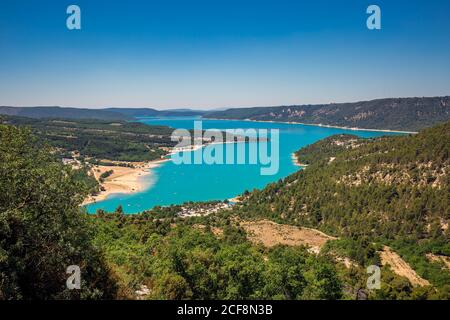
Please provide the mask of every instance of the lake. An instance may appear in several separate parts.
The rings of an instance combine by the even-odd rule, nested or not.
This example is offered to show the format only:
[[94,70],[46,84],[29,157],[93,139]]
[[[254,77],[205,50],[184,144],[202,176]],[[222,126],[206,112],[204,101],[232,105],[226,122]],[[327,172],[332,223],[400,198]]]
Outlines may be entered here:
[[[279,171],[274,175],[261,175],[260,171],[261,165],[248,164],[181,164],[177,165],[171,161],[164,162],[161,166],[152,170],[152,174],[143,178],[148,188],[142,192],[131,194],[115,194],[103,201],[91,204],[86,206],[89,213],[93,213],[98,209],[113,211],[121,204],[126,214],[138,213],[158,205],[164,206],[174,204],[181,204],[188,201],[222,200],[234,197],[245,191],[263,187],[269,183],[274,182],[289,175],[301,169],[293,164],[291,154],[302,147],[332,135],[343,133],[353,134],[363,137],[374,137],[389,134],[399,134],[373,131],[362,131],[283,123],[221,120],[212,120],[196,118],[172,118],[140,118],[136,120],[146,124],[164,125],[176,128],[193,129],[195,120],[201,120],[203,129],[246,129],[250,128],[259,129],[279,129]],[[192,152],[204,152],[200,149]]]

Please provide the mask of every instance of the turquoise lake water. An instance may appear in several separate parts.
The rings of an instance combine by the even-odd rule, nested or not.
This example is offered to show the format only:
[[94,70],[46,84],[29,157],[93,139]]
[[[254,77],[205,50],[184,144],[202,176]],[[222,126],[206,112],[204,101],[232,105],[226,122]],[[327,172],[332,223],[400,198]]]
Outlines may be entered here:
[[[260,170],[261,165],[245,164],[216,164],[212,165],[202,164],[183,164],[177,165],[170,161],[165,162],[160,166],[152,170],[152,174],[142,178],[148,186],[145,191],[132,194],[116,194],[103,201],[91,204],[86,207],[89,213],[93,213],[98,209],[113,211],[121,204],[124,212],[130,214],[140,212],[158,205],[180,204],[189,201],[223,200],[237,196],[246,190],[250,191],[255,188],[262,188],[269,183],[274,182],[300,169],[292,163],[291,154],[302,147],[334,134],[345,133],[353,134],[363,137],[374,137],[389,134],[384,132],[368,131],[360,131],[295,124],[201,119],[203,129],[246,129],[250,128],[259,129],[279,129],[279,171],[274,175],[261,175]],[[146,124],[166,125],[175,128],[193,129],[196,118],[141,118],[136,120]],[[202,153],[203,148],[189,153]],[[250,148],[247,143],[246,152]]]

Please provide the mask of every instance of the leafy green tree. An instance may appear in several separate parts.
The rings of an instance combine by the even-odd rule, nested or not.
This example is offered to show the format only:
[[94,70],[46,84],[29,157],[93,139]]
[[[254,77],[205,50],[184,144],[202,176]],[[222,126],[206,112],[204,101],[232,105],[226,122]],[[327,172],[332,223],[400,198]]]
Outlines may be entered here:
[[285,246],[278,246],[270,251],[267,268],[264,273],[264,298],[271,299],[301,299],[303,291],[307,284],[304,274],[307,270],[306,259],[309,255],[304,248],[293,248]]
[[333,266],[328,263],[316,261],[313,268],[306,273],[306,278],[308,282],[308,286],[305,290],[304,298],[309,299],[324,299],[333,300],[341,298],[342,294],[342,284]]
[[[82,183],[71,168],[61,164],[47,148],[39,146],[27,130],[0,125],[0,299],[59,299],[82,298],[112,298],[115,294],[115,283],[110,276],[109,270],[101,254],[92,244],[93,235],[86,215],[78,208],[89,189]],[[66,285],[66,268],[71,265],[78,265],[81,269],[81,290],[67,290]]]

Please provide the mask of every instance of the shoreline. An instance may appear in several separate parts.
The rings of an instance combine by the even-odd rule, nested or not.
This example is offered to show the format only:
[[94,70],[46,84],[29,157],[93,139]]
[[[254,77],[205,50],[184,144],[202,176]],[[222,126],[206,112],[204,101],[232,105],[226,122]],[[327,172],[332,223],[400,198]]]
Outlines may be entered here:
[[[157,160],[142,163],[141,162],[134,168],[115,166],[93,166],[93,173],[96,179],[99,180],[99,176],[106,171],[112,170],[115,171],[100,184],[106,189],[95,196],[89,196],[83,201],[82,206],[84,206],[106,200],[113,194],[130,194],[144,191],[152,185],[145,182],[141,178],[152,175],[152,169],[159,167],[163,163],[171,160],[171,156],[177,153],[184,152],[192,152],[203,148],[210,144],[216,144],[239,143],[239,141],[222,141],[220,142],[215,142],[196,144],[176,149],[172,149],[164,158]],[[268,120],[232,119],[202,118],[208,120],[215,120],[238,121],[268,123],[291,124],[329,128],[358,131],[386,132],[387,133],[416,134],[419,132],[382,129],[371,129],[352,127],[346,127],[318,124],[312,124],[297,122],[288,122]],[[291,155],[292,163],[296,166],[304,168],[309,166],[299,162],[294,151]],[[235,201],[237,197],[231,199]]]
[[242,197],[243,199],[242,195],[239,195],[235,196],[236,197],[225,199],[228,200],[230,202],[234,203],[238,203],[242,202]]
[[143,191],[150,187],[149,183],[145,182],[142,178],[153,174],[152,170],[158,167],[163,163],[171,159],[160,159],[152,161],[134,164],[137,166],[133,168],[117,166],[94,166],[92,170],[94,176],[99,182],[100,175],[105,172],[112,170],[114,171],[109,177],[105,178],[103,183],[98,182],[105,190],[99,192],[99,194],[94,196],[89,196],[83,201],[82,206],[88,205],[106,200],[113,194],[129,194]]
[[134,168],[115,166],[94,166],[92,170],[95,178],[99,181],[100,175],[105,172],[112,170],[114,171],[109,177],[105,178],[104,182],[99,184],[105,188],[105,190],[94,196],[88,196],[80,206],[84,206],[106,200],[113,194],[129,194],[141,192],[147,190],[151,185],[142,180],[143,177],[147,177],[153,175],[152,170],[164,163],[172,160],[172,155],[182,152],[193,152],[202,149],[208,145],[234,143],[241,143],[239,142],[230,142],[224,141],[222,142],[216,142],[196,144],[171,150],[164,158],[147,162],[137,162],[138,165]]
[[229,119],[209,118],[205,118],[202,119],[212,120],[216,120],[237,121],[258,122],[263,123],[268,123],[291,124],[298,124],[307,126],[311,126],[329,128],[341,129],[345,130],[360,131],[365,131],[382,132],[391,133],[414,134],[418,134],[418,131],[402,131],[398,130],[380,129],[372,129],[353,127],[337,126],[321,124],[316,124],[297,122],[292,121],[288,122],[268,120],[263,120],[241,119]]
[[294,165],[300,167],[304,168],[309,167],[307,166],[309,165],[300,163],[295,155],[295,152],[294,152],[292,153],[291,154],[291,159]]

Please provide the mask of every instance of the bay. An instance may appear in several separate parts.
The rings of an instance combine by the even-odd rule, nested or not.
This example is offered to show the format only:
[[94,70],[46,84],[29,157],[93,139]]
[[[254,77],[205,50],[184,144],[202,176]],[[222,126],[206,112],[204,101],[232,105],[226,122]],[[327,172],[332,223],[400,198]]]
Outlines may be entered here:
[[[202,119],[193,117],[171,118],[140,118],[135,120],[150,125],[165,125],[175,128],[192,129],[195,121],[201,120],[203,129],[217,129],[221,130],[230,129],[279,129],[279,171],[274,175],[261,175],[260,171],[261,165],[245,164],[181,164],[177,165],[172,161],[165,162],[160,166],[152,170],[152,174],[142,178],[148,187],[144,191],[132,194],[115,194],[102,201],[85,206],[88,212],[94,214],[96,210],[101,209],[111,212],[121,205],[125,213],[130,214],[141,212],[159,205],[164,206],[192,201],[224,200],[241,194],[246,190],[250,191],[256,188],[262,188],[268,184],[276,181],[289,175],[301,169],[292,163],[292,153],[305,146],[332,135],[341,133],[354,134],[364,138],[398,134],[388,132],[355,130],[285,123]],[[197,153],[204,151],[200,149],[192,152]]]

